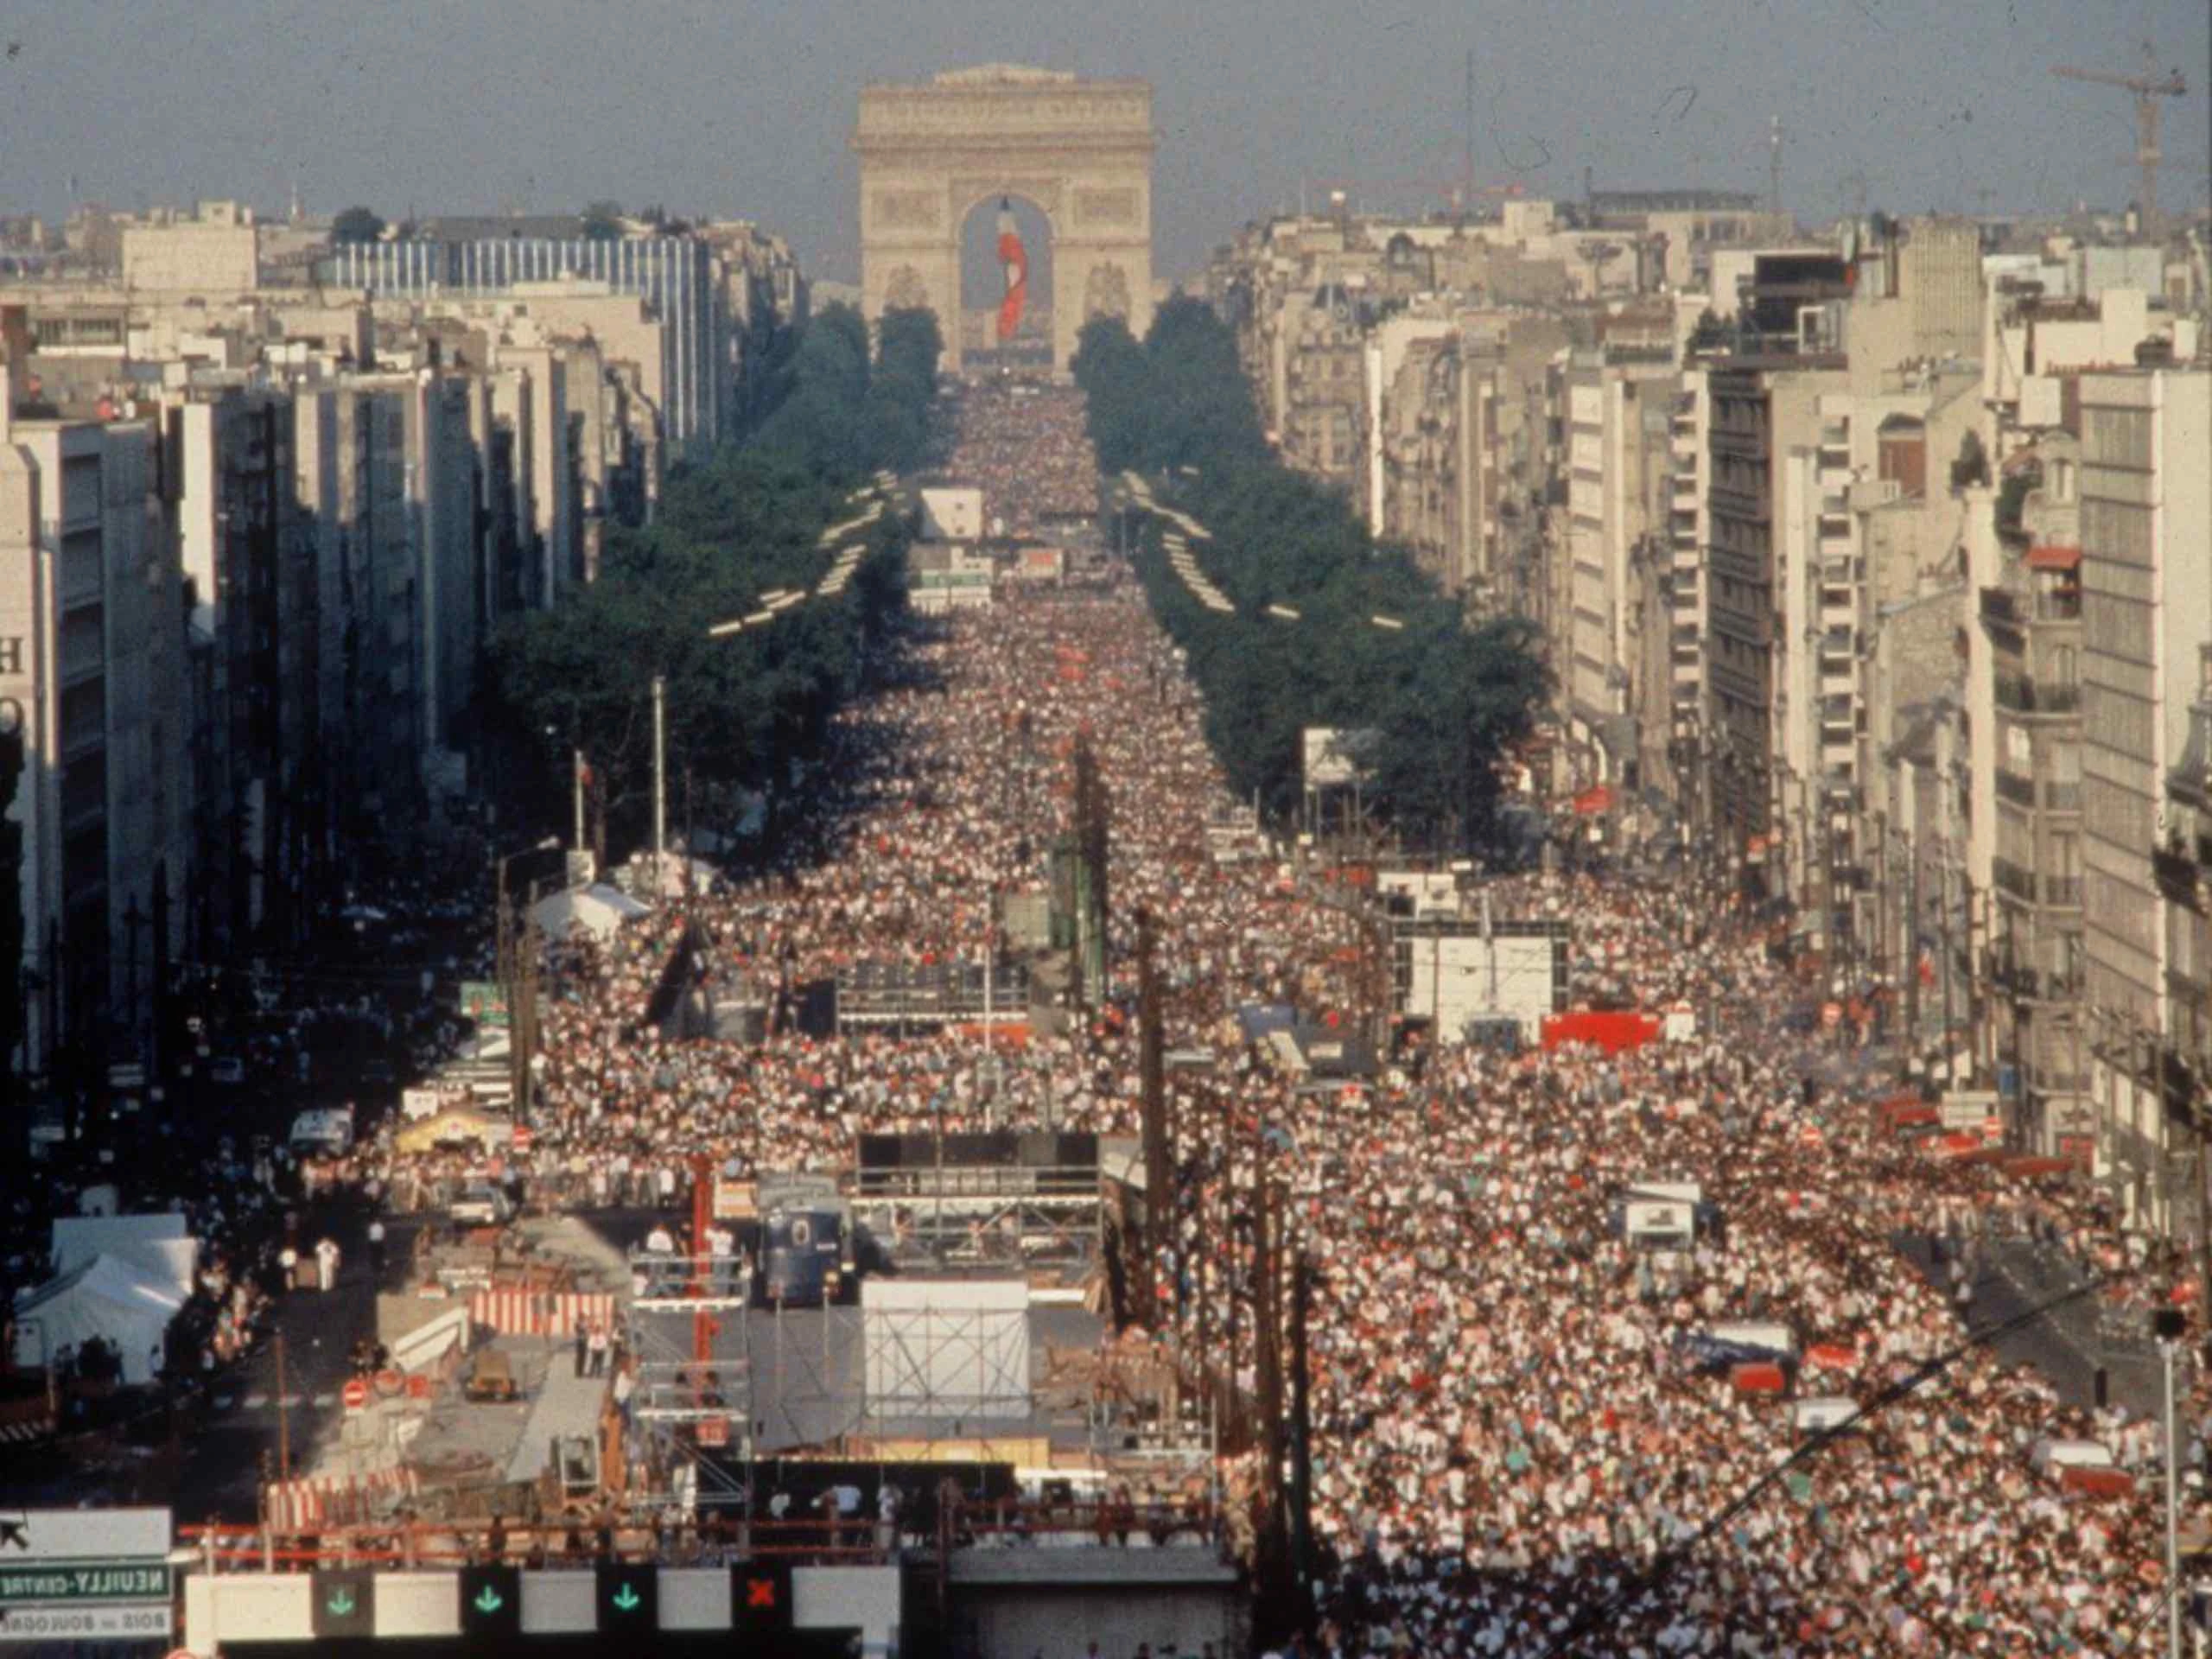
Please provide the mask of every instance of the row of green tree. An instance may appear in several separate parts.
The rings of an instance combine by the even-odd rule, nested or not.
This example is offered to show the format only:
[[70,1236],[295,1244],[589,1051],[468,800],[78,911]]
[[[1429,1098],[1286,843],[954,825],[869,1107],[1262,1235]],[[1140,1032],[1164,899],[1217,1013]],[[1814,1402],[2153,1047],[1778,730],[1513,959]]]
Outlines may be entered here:
[[[672,471],[652,523],[642,528],[609,526],[597,579],[551,610],[509,619],[493,639],[493,676],[505,731],[526,753],[531,796],[548,816],[567,787],[571,753],[581,750],[588,768],[595,842],[638,844],[650,834],[653,677],[664,677],[671,834],[689,817],[700,827],[727,828],[743,790],[767,797],[770,812],[791,780],[791,763],[818,754],[832,715],[857,690],[878,637],[904,602],[905,523],[891,510],[858,533],[867,550],[842,594],[813,595],[836,555],[819,544],[823,531],[863,512],[872,474],[912,466],[925,444],[941,342],[931,313],[895,311],[885,316],[872,359],[867,327],[849,307],[830,307],[794,334],[770,365],[769,414],[748,435]],[[766,624],[715,639],[711,625],[758,613],[778,589],[810,594]]]
[[1137,569],[1157,615],[1181,646],[1205,696],[1209,739],[1236,789],[1281,816],[1295,808],[1302,788],[1302,729],[1373,730],[1368,798],[1412,844],[1469,849],[1488,838],[1499,798],[1501,760],[1528,734],[1549,690],[1533,625],[1517,617],[1468,625],[1460,608],[1401,549],[1376,543],[1342,497],[1276,461],[1255,416],[1231,334],[1210,308],[1187,298],[1163,305],[1141,345],[1116,320],[1096,320],[1084,328],[1074,373],[1087,396],[1090,434],[1105,472],[1135,471],[1211,532],[1192,550],[1205,576],[1234,603],[1233,614],[1203,606],[1167,563],[1160,519],[1133,514]]

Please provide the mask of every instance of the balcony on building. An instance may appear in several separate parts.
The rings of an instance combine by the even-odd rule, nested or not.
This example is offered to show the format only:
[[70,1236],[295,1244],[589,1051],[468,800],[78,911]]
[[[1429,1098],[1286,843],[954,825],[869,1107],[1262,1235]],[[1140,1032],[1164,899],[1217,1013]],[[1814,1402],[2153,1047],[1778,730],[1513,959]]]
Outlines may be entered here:
[[1993,677],[1996,705],[2018,716],[2035,718],[2069,715],[2079,712],[2082,694],[2079,685],[2034,680],[2022,675],[2000,673]]
[[1718,514],[1760,524],[1767,523],[1770,516],[1768,501],[1764,491],[1756,488],[1738,487],[1721,481],[1717,478],[1709,485],[1709,499],[1712,508]]
[[1993,860],[1992,871],[1993,882],[1999,890],[2029,904],[2037,901],[2037,883],[2035,873],[2023,868],[2009,859],[1999,856]]
[[[1993,984],[2016,1001],[2044,1003],[2066,1003],[2079,995],[2080,977],[2016,961],[1999,952],[1992,964],[1990,977]],[[2057,1082],[2047,1071],[2043,1073],[2045,1082]]]
[[2018,629],[2037,622],[2077,622],[2081,616],[2081,596],[2078,586],[2068,585],[2018,589],[1988,586],[1980,591],[1980,616],[1986,623]]
[[2001,767],[1994,772],[1994,786],[1997,796],[2002,800],[2031,810],[2037,806],[2037,790],[2033,779]]
[[2171,832],[2165,842],[2153,848],[2152,855],[2152,874],[2160,892],[2168,901],[2201,913],[2206,909],[2205,893],[2208,879],[2212,874],[2198,857],[2202,849],[2177,832]]

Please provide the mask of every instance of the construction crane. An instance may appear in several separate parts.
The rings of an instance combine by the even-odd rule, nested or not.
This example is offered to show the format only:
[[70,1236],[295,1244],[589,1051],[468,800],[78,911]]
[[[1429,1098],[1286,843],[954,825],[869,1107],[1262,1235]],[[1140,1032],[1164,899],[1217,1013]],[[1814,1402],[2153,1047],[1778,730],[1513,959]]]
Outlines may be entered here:
[[2138,204],[2146,229],[2158,222],[2157,173],[2162,159],[2160,145],[2161,107],[2158,101],[2161,97],[2181,97],[2186,93],[2185,81],[2177,68],[2158,73],[2156,50],[2147,41],[2143,47],[2145,73],[2132,76],[2069,66],[2054,67],[2052,73],[2061,79],[2122,88],[2134,93],[2139,136],[2136,160],[2142,175]]

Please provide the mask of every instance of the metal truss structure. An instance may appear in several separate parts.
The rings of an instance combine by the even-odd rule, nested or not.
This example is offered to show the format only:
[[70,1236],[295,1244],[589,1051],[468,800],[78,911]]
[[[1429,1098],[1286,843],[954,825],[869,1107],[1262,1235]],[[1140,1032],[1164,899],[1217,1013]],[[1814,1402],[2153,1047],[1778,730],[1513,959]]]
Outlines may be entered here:
[[1085,1269],[1098,1260],[1103,1231],[1103,1184],[1096,1166],[1046,1167],[966,1165],[861,1168],[854,1178],[850,1197],[853,1215],[895,1262],[1016,1272],[1046,1266]]

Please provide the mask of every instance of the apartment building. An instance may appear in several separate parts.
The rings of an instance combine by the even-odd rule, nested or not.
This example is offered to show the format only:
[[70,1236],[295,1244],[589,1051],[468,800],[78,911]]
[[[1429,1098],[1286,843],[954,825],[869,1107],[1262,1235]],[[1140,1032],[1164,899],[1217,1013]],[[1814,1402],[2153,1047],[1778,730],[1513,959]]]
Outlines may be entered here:
[[2076,247],[2064,258],[1993,258],[1982,364],[1991,452],[1998,458],[1993,532],[2001,551],[1997,575],[1981,588],[1980,630],[1993,647],[1991,744],[1976,756],[1976,798],[1992,801],[1993,1057],[2000,1080],[2012,1087],[2023,1142],[2092,1165],[2097,1154],[2097,1110],[2090,1096],[2082,939],[2081,398],[2083,370],[2135,361],[2139,349],[2187,358],[2198,338],[2196,321],[2160,308],[2145,290],[2112,285],[2114,270],[2155,275],[2157,260],[2089,258],[2126,251]]
[[2080,376],[2082,647],[2081,659],[2084,997],[2093,1035],[2091,1084],[2100,1122],[2099,1166],[2129,1213],[2158,1231],[2194,1217],[2202,1185],[2179,1182],[2171,1161],[2161,1077],[2171,1022],[2168,919],[2152,859],[2166,840],[2161,830],[2169,775],[2183,758],[2198,683],[2200,648],[2212,637],[2212,480],[2203,459],[2212,449],[2212,372],[2202,368],[2150,367]]
[[1665,791],[1695,836],[1701,836],[1707,823],[1705,788],[1707,594],[1703,550],[1709,542],[1707,423],[1709,419],[1709,380],[1701,362],[1689,362],[1678,371],[1669,410],[1669,465],[1666,543],[1669,578],[1669,724]]
[[1681,291],[1709,284],[1717,251],[1771,245],[1791,234],[1795,226],[1789,215],[1767,213],[1753,194],[1699,189],[1607,190],[1592,192],[1585,207],[1593,229],[1628,240],[1643,262],[1637,276],[1639,292],[1663,285]]
[[192,930],[197,958],[215,961],[226,948],[296,944],[308,925],[315,823],[331,792],[318,774],[320,622],[313,537],[296,499],[294,410],[289,397],[273,390],[207,382],[169,395],[164,408],[168,506],[191,605],[191,627],[208,654],[209,729],[194,745],[207,769],[194,778],[195,798],[204,806],[193,872]]
[[2153,851],[2153,868],[2164,904],[2166,931],[2166,1036],[2158,1064],[2171,1101],[2185,1103],[2201,1160],[2208,1090],[2212,1090],[2212,641],[2200,647],[2197,692],[2189,711],[2189,734],[2181,757],[2165,781],[2167,818],[2164,839]]
[[1300,302],[1287,302],[1270,336],[1270,374],[1281,388],[1274,429],[1284,463],[1341,492],[1359,509],[1369,500],[1363,487],[1370,445],[1367,336],[1378,314],[1363,283],[1355,280],[1320,287]]
[[[1586,782],[1627,783],[1641,789],[1642,728],[1654,711],[1640,705],[1631,693],[1652,690],[1640,662],[1642,641],[1653,606],[1641,582],[1672,495],[1671,419],[1678,378],[1670,348],[1608,343],[1580,352],[1567,372],[1567,593],[1552,645],[1563,684],[1570,737],[1585,752]],[[1656,723],[1665,730],[1671,692],[1661,695]]]
[[1466,334],[1455,321],[1444,334],[1424,334],[1407,343],[1388,379],[1376,369],[1382,393],[1370,416],[1371,443],[1369,467],[1374,499],[1370,510],[1377,537],[1404,544],[1445,591],[1459,594],[1485,585],[1497,560],[1498,474],[1497,386],[1499,358],[1493,341]]
[[41,1077],[73,1065],[90,1077],[106,1059],[144,1059],[157,973],[181,944],[179,891],[188,864],[191,809],[181,762],[183,689],[176,571],[158,508],[158,454],[144,425],[18,417],[22,359],[29,338],[19,312],[6,315],[0,369],[0,712],[23,733],[26,764],[13,810],[23,846],[19,897],[24,925],[22,1075]]
[[[1803,747],[1791,743],[1789,696],[1794,658],[1806,652],[1801,582],[1789,580],[1792,565],[1803,571],[1805,526],[1817,524],[1819,491],[1802,455],[1792,464],[1793,439],[1815,429],[1819,397],[1843,388],[1846,364],[1840,354],[1796,354],[1733,358],[1715,362],[1709,377],[1707,580],[1707,798],[1729,853],[1744,860],[1747,880],[1770,894],[1789,891],[1783,819],[1786,805],[1798,818],[1800,844],[1808,811]],[[1850,654],[1847,642],[1823,632],[1817,644],[1829,658]],[[1796,709],[1806,708],[1801,681]]]
[[334,247],[324,272],[334,286],[362,290],[377,301],[475,301],[513,296],[543,308],[607,296],[642,300],[659,328],[655,357],[641,388],[662,415],[667,442],[678,452],[693,444],[712,444],[734,428],[737,401],[728,270],[709,241],[691,234],[608,237],[497,234],[498,221],[466,220],[428,226],[423,238]]

